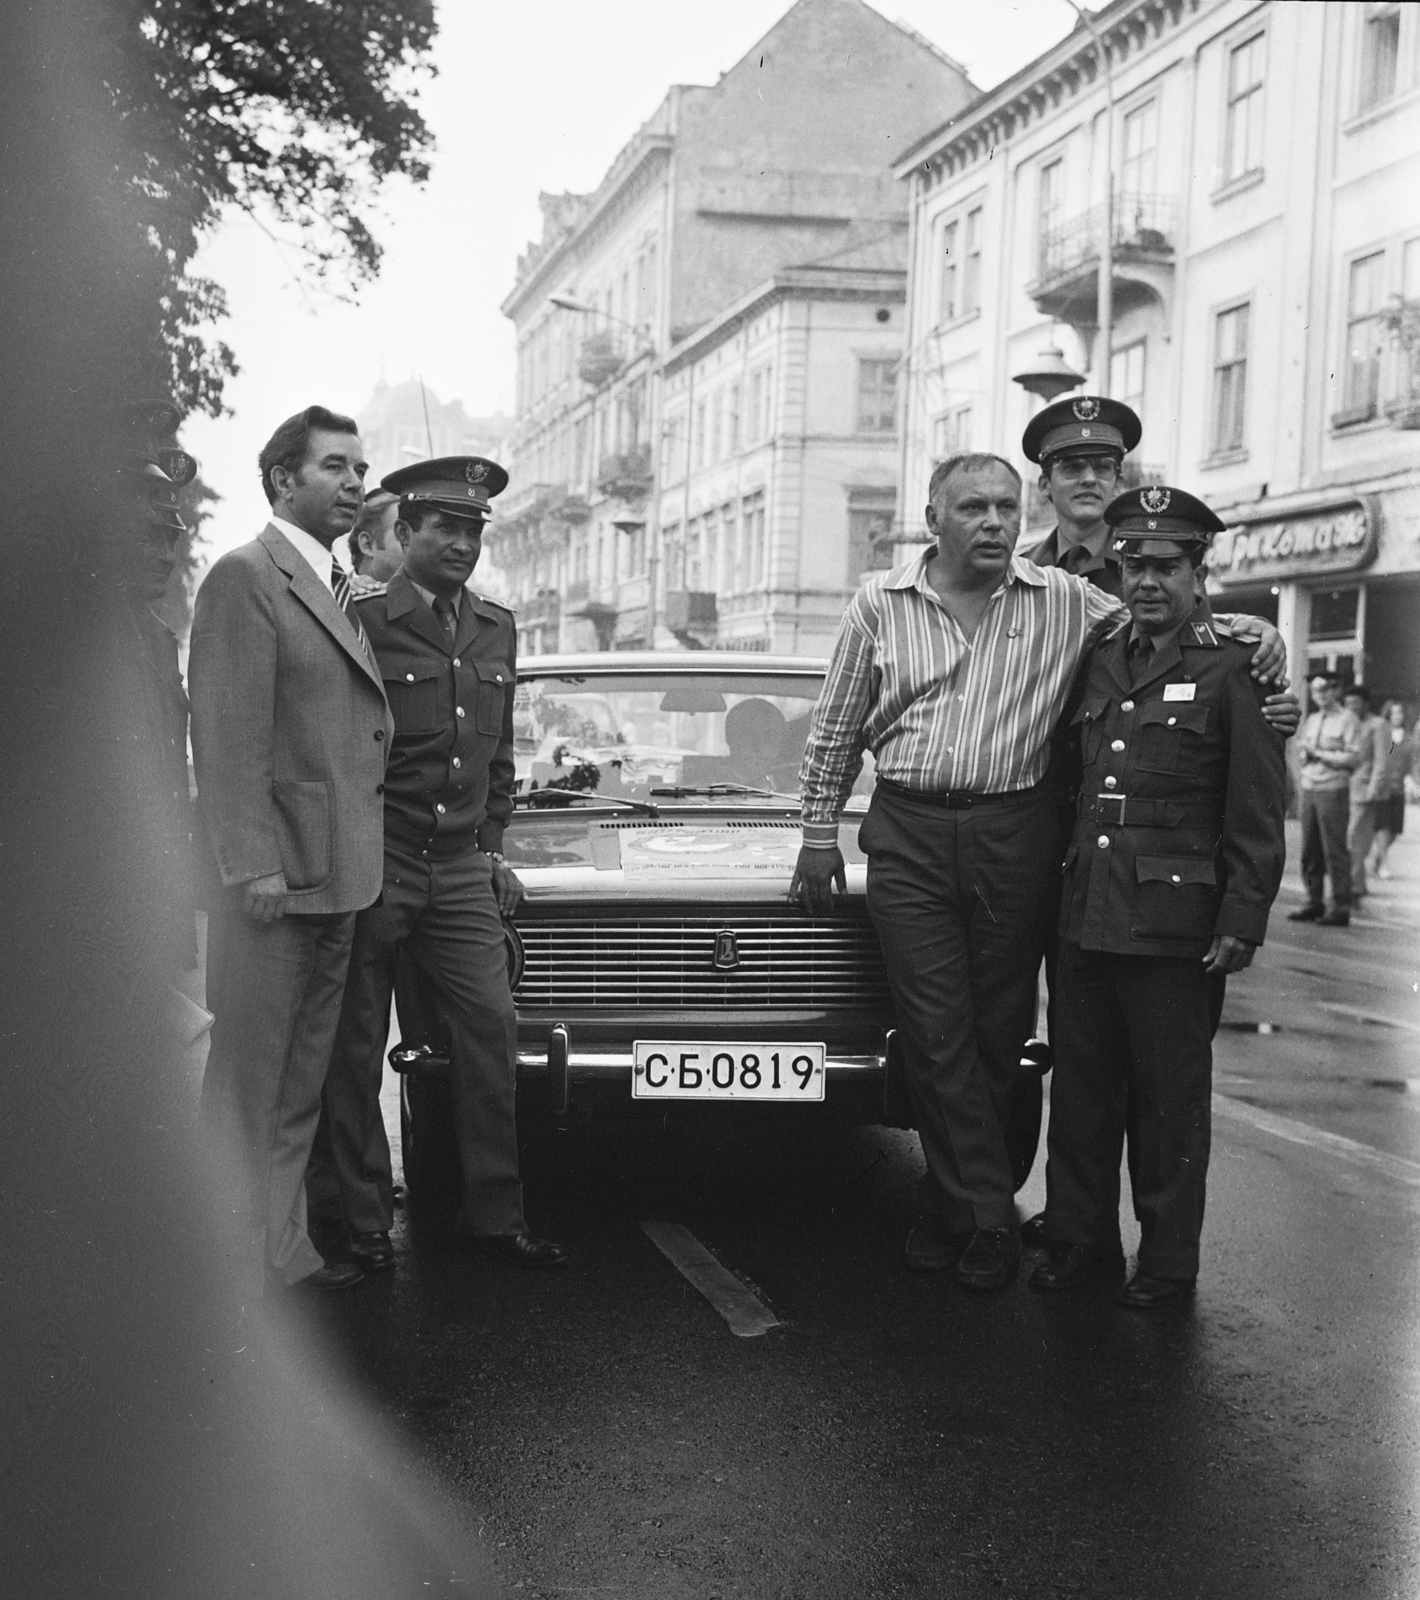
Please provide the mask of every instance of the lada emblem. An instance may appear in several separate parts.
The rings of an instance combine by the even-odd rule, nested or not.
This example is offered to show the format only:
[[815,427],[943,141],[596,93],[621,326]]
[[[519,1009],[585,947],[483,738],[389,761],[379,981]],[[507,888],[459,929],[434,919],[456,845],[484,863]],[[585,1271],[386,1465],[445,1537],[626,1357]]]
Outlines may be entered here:
[[712,961],[712,966],[715,970],[725,972],[737,969],[741,963],[736,934],[733,930],[723,929],[716,933]]

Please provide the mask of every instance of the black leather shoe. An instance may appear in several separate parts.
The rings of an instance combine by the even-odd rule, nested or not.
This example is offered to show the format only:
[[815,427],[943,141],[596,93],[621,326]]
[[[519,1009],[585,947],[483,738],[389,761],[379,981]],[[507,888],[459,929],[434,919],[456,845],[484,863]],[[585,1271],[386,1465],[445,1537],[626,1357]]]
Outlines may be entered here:
[[975,1230],[967,1247],[956,1266],[956,1281],[963,1288],[981,1293],[1005,1288],[1013,1278],[1021,1256],[1020,1231],[1015,1227]]
[[1325,906],[1314,904],[1307,904],[1295,911],[1287,914],[1287,920],[1295,922],[1308,922],[1321,920],[1325,914]]
[[1344,927],[1349,926],[1350,918],[1349,910],[1333,910],[1315,918],[1318,927],[1325,926]]
[[939,1272],[956,1265],[972,1239],[971,1229],[955,1232],[949,1230],[943,1218],[933,1212],[919,1215],[908,1236],[904,1250],[904,1262],[909,1270],[924,1273]]
[[565,1266],[571,1260],[568,1251],[562,1246],[552,1241],[538,1238],[528,1233],[486,1236],[472,1236],[466,1240],[466,1248],[473,1253],[514,1266],[532,1268],[551,1268]]
[[1123,1252],[1089,1245],[1065,1244],[1051,1249],[1047,1259],[1037,1266],[1028,1281],[1031,1289],[1044,1292],[1055,1292],[1100,1279],[1121,1276],[1124,1267]]
[[1023,1249],[1039,1249],[1047,1247],[1046,1224],[1045,1212],[1040,1212],[1022,1223],[1019,1230],[1020,1238]]
[[1192,1296],[1195,1286],[1194,1279],[1161,1279],[1138,1272],[1120,1289],[1116,1298],[1120,1304],[1134,1309],[1151,1310],[1182,1302]]
[[360,1267],[353,1262],[328,1262],[320,1268],[289,1286],[294,1289],[329,1290],[350,1288],[362,1281],[364,1275]]
[[365,1270],[386,1270],[395,1266],[395,1255],[389,1233],[384,1231],[352,1233],[346,1252],[351,1260]]

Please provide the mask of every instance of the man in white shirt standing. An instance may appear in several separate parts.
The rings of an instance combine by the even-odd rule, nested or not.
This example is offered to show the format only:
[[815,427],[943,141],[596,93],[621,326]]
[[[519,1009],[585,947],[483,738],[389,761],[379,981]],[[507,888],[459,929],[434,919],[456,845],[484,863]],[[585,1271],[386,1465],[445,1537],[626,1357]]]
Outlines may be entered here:
[[203,1091],[203,1114],[218,1143],[236,1223],[235,1253],[258,1282],[338,1289],[360,1280],[358,1267],[326,1263],[307,1238],[304,1180],[345,981],[356,914],[380,895],[383,866],[383,777],[393,725],[381,680],[358,621],[348,612],[349,580],[334,564],[330,547],[349,532],[362,505],[365,463],[354,421],[313,405],[284,422],[259,455],[261,479],[273,516],[260,536],[217,560],[196,595],[189,672],[199,816],[209,853],[207,998],[216,1018]]
[[[1349,794],[1351,774],[1362,762],[1362,729],[1354,716],[1342,706],[1340,684],[1334,673],[1315,674],[1308,686],[1313,709],[1304,720],[1299,739],[1302,842],[1301,870],[1308,897],[1306,905],[1289,914],[1288,921],[1312,921],[1324,926],[1348,926],[1352,902],[1352,875],[1347,838],[1349,822]],[[1332,906],[1328,911],[1325,901],[1326,875],[1331,876]]]

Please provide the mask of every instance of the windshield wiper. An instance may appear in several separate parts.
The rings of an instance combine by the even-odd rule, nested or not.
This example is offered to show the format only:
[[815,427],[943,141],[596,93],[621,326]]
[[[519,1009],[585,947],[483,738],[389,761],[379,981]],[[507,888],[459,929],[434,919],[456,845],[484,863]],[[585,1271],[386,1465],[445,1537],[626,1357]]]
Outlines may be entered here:
[[572,790],[556,788],[540,788],[513,795],[514,806],[524,805],[532,809],[552,808],[575,801],[589,801],[610,807],[620,807],[654,817],[659,817],[659,808],[651,804],[618,796],[602,795],[592,790]]
[[732,796],[766,797],[799,804],[799,796],[771,790],[730,783],[713,783],[703,786],[654,787],[649,791],[653,796],[669,798]]

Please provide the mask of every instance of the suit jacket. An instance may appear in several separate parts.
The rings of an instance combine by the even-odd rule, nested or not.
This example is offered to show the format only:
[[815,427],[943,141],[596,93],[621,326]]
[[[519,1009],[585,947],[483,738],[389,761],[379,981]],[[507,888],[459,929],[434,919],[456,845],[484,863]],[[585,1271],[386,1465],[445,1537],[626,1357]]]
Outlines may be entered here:
[[283,870],[291,892],[290,911],[314,914],[354,911],[373,903],[382,889],[383,771],[394,727],[378,673],[347,616],[296,548],[270,524],[257,539],[223,556],[211,569],[196,596],[188,665],[199,816],[224,888]]
[[1132,681],[1127,626],[1094,648],[1087,659],[1070,725],[1082,760],[1078,820],[1066,861],[1060,934],[1087,949],[1127,954],[1191,957],[1204,955],[1215,933],[1261,943],[1284,864],[1284,741],[1261,717],[1261,692],[1249,674],[1255,644],[1234,641],[1226,628],[1212,619],[1205,600],[1166,648],[1151,657],[1139,682]]
[[382,591],[357,596],[358,613],[375,652],[396,726],[384,793],[386,840],[413,854],[444,860],[468,850],[498,850],[511,813],[514,774],[513,707],[516,678],[516,629],[512,612],[465,589],[461,595],[455,636],[451,641],[433,611],[401,569]]

